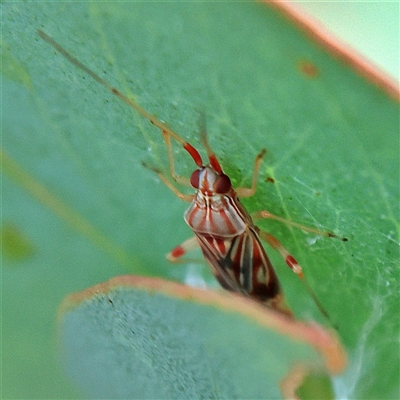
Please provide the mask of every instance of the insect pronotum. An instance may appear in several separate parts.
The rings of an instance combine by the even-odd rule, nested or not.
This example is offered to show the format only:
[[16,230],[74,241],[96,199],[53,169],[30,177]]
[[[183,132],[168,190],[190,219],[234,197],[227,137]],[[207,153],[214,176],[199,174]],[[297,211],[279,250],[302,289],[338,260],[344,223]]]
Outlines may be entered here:
[[[305,226],[272,214],[267,211],[260,211],[250,216],[239,200],[239,197],[250,197],[256,192],[258,172],[265,150],[261,151],[255,158],[251,188],[233,188],[229,177],[224,173],[219,161],[208,143],[204,129],[202,133],[202,141],[207,153],[209,163],[205,164],[199,152],[190,144],[158,119],[149,113],[133,100],[125,95],[83,64],[63,48],[54,39],[39,29],[38,35],[47,42],[73,64],[84,71],[96,81],[160,129],[168,152],[170,173],[173,181],[196,189],[194,194],[182,194],[159,169],[145,165],[157,174],[169,189],[181,199],[190,203],[189,209],[185,212],[184,219],[194,233],[194,236],[175,248],[167,255],[167,259],[173,262],[199,245],[204,256],[209,263],[216,278],[224,289],[248,296],[278,311],[291,316],[291,312],[285,304],[281,287],[276,274],[261,241],[263,239],[282,256],[286,263],[302,280],[321,312],[328,318],[328,315],[304,277],[301,266],[276,237],[262,230],[254,224],[253,219],[267,218],[276,220],[300,229],[328,237],[338,237],[332,233]],[[171,138],[179,142],[189,154],[197,167],[188,180],[176,174],[171,142]]]

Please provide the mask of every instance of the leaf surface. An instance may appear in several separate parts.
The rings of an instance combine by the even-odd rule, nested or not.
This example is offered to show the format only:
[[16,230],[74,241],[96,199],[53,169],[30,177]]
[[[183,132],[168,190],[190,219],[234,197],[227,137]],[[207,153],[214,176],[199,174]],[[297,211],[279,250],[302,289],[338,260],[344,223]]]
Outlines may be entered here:
[[[199,145],[198,116],[205,111],[210,143],[236,186],[250,185],[254,156],[265,146],[268,152],[260,171],[260,181],[256,196],[243,202],[250,211],[263,209],[297,222],[332,231],[349,239],[347,243],[300,232],[273,221],[261,221],[259,226],[277,236],[303,266],[306,277],[329,314],[350,354],[350,369],[335,382],[338,398],[394,398],[398,397],[399,227],[398,216],[399,126],[398,103],[315,44],[277,12],[267,6],[248,3],[3,3],[3,68],[3,216],[3,395],[8,398],[80,397],[59,366],[54,347],[56,309],[64,296],[120,274],[130,273],[186,281],[194,278],[216,285],[207,266],[169,266],[163,255],[192,234],[181,219],[185,206],[142,165],[142,160],[168,172],[166,152],[159,131],[69,62],[36,35],[37,29],[43,29],[85,64],[130,96],[193,144]],[[270,253],[289,303],[299,318],[324,321],[302,285],[279,257]],[[186,177],[194,168],[186,152],[177,146],[174,151],[178,172]]]
[[134,398],[183,399],[206,398],[210,399],[281,398],[280,386],[289,399],[294,397],[294,390],[302,381],[302,377],[310,373],[338,373],[346,366],[346,356],[333,331],[326,331],[319,326],[295,321],[242,297],[201,290],[159,279],[128,275],[119,277],[67,297],[61,306],[60,323],[60,341],[64,363],[68,372],[90,398]]

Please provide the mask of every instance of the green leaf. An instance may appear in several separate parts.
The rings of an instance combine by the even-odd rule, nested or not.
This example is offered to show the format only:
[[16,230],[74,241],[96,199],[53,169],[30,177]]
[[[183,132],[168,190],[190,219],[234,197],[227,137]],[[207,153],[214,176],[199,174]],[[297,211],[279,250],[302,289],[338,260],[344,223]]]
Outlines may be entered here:
[[[168,172],[166,151],[159,131],[50,47],[36,34],[38,28],[44,30],[85,64],[164,121],[192,144],[199,146],[198,116],[205,110],[210,143],[236,186],[249,185],[255,155],[266,146],[268,155],[261,168],[257,195],[243,202],[250,211],[264,209],[294,221],[347,236],[348,242],[326,239],[287,227],[275,221],[260,221],[260,227],[274,234],[299,261],[309,282],[332,319],[351,357],[348,371],[335,381],[337,398],[398,398],[399,229],[398,213],[399,121],[398,102],[318,45],[275,10],[266,5],[247,3],[161,3],[41,2],[27,3],[5,2],[2,9],[3,102],[2,106],[3,226],[3,374],[2,389],[4,398],[80,398],[59,364],[54,343],[56,309],[64,296],[115,276],[128,273],[187,281],[193,276],[215,286],[207,265],[169,266],[163,255],[192,234],[181,218],[185,207],[153,174],[142,166],[142,161]],[[269,250],[289,303],[299,318],[325,321],[302,285],[277,254]],[[176,170],[185,177],[194,169],[187,152],[175,146]]]
[[304,375],[310,372],[340,372],[346,364],[346,357],[333,332],[329,333],[318,326],[295,321],[242,297],[201,290],[159,279],[130,276],[116,277],[109,281],[68,297],[62,305],[60,319],[60,342],[64,361],[67,371],[90,398],[131,398],[184,399],[205,398],[209,399],[276,398],[280,397],[280,386],[288,398],[295,397],[295,389],[301,382]]

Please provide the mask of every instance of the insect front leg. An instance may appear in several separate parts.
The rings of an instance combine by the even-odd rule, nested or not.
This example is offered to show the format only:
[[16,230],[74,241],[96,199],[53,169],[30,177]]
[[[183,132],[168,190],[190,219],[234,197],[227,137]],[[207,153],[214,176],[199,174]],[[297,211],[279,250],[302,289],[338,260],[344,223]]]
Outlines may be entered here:
[[166,177],[162,172],[162,171],[157,168],[150,166],[143,162],[142,161],[143,166],[149,169],[158,175],[158,176],[163,183],[178,197],[182,200],[185,201],[190,202],[194,199],[194,195],[181,193]]
[[170,138],[171,136],[169,132],[165,130],[162,130],[162,135],[167,148],[169,163],[170,173],[172,177],[177,183],[187,186],[191,186],[190,184],[190,180],[187,178],[177,175],[175,169],[175,165],[172,147]]
[[280,242],[276,237],[272,235],[267,232],[261,230],[257,227],[260,237],[264,240],[274,249],[279,253],[286,263],[292,270],[302,281],[306,289],[313,299],[318,308],[323,315],[329,320],[331,320],[327,312],[306,280],[302,272],[302,268],[297,261],[289,252]]
[[167,260],[174,263],[177,263],[181,261],[181,257],[191,250],[193,250],[199,246],[198,241],[196,236],[193,236],[185,241],[181,244],[177,246],[170,252],[166,255]]
[[258,173],[261,163],[262,159],[267,151],[263,148],[260,153],[256,156],[254,164],[253,172],[252,183],[251,187],[249,188],[240,187],[235,189],[235,190],[239,197],[249,197],[253,196],[256,190],[257,185]]

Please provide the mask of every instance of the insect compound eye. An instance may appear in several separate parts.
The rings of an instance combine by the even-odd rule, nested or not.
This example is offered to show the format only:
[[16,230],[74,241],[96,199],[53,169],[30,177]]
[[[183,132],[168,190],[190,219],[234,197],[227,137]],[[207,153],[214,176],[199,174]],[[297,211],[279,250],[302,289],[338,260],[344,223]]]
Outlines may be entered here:
[[191,184],[193,188],[198,189],[199,187],[199,178],[200,170],[196,170],[191,174],[190,179],[190,184]]
[[227,193],[231,188],[231,183],[230,179],[227,175],[223,174],[219,176],[214,185],[214,191],[219,194]]

